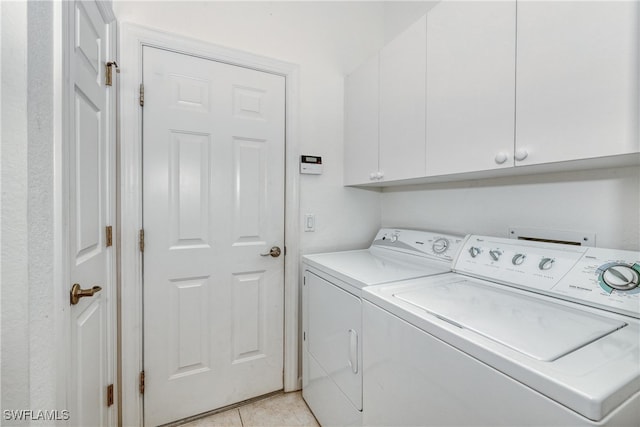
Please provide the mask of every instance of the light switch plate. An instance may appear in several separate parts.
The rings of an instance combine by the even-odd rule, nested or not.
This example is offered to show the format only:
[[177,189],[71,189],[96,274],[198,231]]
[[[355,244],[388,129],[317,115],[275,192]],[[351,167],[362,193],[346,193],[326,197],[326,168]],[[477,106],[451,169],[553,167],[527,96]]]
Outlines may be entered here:
[[305,232],[314,232],[315,230],[315,223],[316,217],[315,219],[315,214],[305,214],[304,229]]

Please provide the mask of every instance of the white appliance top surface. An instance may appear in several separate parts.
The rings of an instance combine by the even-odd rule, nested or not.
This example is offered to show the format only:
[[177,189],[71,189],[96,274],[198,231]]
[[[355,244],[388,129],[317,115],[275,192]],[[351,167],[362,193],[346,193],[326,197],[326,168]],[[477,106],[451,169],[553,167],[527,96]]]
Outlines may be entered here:
[[442,275],[418,278],[396,283],[390,283],[364,288],[362,294],[363,298],[415,326],[592,420],[600,420],[631,396],[640,391],[640,320],[630,317],[455,273],[447,273]]
[[552,361],[608,334],[626,325],[625,322],[600,316],[563,306],[547,300],[516,294],[508,290],[479,285],[461,277],[459,281],[431,284],[394,293],[393,297],[404,301],[456,326],[467,329],[538,360]]
[[398,281],[430,275],[450,272],[450,264],[437,261],[426,262],[422,259],[416,262],[387,254],[376,254],[367,249],[365,250],[347,251],[321,254],[305,255],[305,262],[358,288],[366,286]]
[[426,231],[382,228],[377,234],[369,249],[304,255],[303,262],[343,281],[359,290],[366,286],[386,283],[437,274],[445,273],[451,271],[451,265],[452,261],[463,242],[464,237]]

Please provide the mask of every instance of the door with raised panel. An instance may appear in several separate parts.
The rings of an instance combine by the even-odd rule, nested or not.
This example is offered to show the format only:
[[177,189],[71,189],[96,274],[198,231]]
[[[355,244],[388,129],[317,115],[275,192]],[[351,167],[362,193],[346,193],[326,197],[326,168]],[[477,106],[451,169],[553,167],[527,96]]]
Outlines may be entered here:
[[514,140],[515,80],[516,0],[469,2],[442,1],[427,13],[426,130],[426,153],[427,175],[432,176],[513,167]]
[[425,176],[425,83],[426,61],[426,17],[424,16],[384,47],[380,53],[380,108],[379,112],[380,140],[380,181],[397,180]]
[[640,150],[639,132],[640,42],[640,3],[636,1],[526,2],[518,2],[517,19],[516,138],[516,166],[545,163],[629,153]]
[[108,399],[108,385],[114,383],[116,355],[115,267],[114,248],[108,241],[106,229],[115,219],[115,121],[113,117],[115,110],[115,87],[105,87],[105,65],[113,51],[110,25],[105,21],[94,1],[77,1],[65,3],[64,8],[69,26],[69,39],[66,48],[69,52],[68,85],[69,108],[68,115],[69,132],[68,155],[64,164],[68,164],[69,202],[68,234],[69,290],[75,283],[87,292],[76,301],[69,297],[70,352],[67,363],[68,381],[67,400],[70,419],[69,426],[104,426],[117,424],[117,412]]
[[284,256],[269,249],[278,245],[284,251],[284,149],[285,85],[284,77],[160,49],[145,47],[143,53],[143,77],[145,92],[143,115],[143,218],[145,234],[144,263],[144,366],[146,381],[144,400],[145,426],[163,424],[281,389],[283,385],[283,315]]

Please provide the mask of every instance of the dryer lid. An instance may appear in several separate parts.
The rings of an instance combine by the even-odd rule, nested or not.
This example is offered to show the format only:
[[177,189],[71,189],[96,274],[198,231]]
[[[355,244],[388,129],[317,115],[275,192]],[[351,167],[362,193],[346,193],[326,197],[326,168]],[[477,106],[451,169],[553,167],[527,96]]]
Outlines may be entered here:
[[305,255],[304,262],[341,279],[358,288],[373,285],[399,281],[431,275],[445,273],[450,271],[449,263],[421,258],[391,254],[384,256],[372,253],[369,249],[352,251]]
[[553,361],[625,326],[625,322],[586,312],[540,298],[525,295],[483,285],[465,279],[448,283],[437,283],[394,293],[394,297],[414,306],[424,310],[440,319],[469,330],[538,360],[545,361]]

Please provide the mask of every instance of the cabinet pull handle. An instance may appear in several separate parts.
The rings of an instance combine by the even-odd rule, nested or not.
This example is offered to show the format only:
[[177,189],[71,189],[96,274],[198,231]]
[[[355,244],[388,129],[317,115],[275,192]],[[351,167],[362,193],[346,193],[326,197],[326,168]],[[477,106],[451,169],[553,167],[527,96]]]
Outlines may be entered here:
[[349,365],[353,373],[354,374],[358,374],[358,336],[357,332],[353,329],[348,329],[349,337]]
[[517,161],[522,161],[526,159],[528,155],[528,151],[525,149],[520,149],[516,151],[514,156]]
[[508,153],[502,151],[502,152],[497,153],[497,154],[495,157],[495,162],[498,164],[502,164],[506,162],[508,158]]

